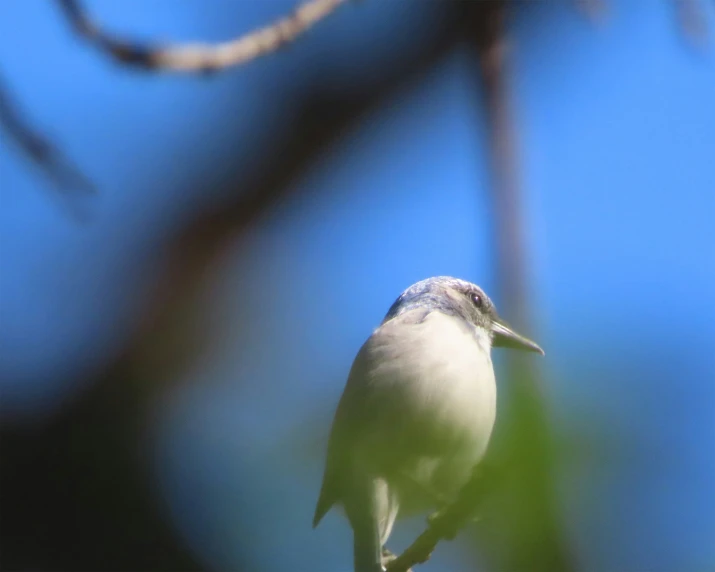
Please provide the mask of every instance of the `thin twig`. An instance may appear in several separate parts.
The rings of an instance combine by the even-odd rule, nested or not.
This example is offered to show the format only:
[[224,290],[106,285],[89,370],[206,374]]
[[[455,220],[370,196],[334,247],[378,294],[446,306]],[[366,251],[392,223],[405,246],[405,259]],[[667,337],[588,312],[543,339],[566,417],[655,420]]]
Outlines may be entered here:
[[78,34],[87,39],[118,62],[154,70],[190,73],[214,71],[244,64],[254,59],[274,52],[286,44],[291,42],[334,11],[348,0],[309,0],[298,6],[293,13],[272,24],[231,40],[214,44],[194,43],[159,46],[144,45],[118,37],[106,31],[92,20],[82,6],[80,0],[58,0],[65,14]]
[[56,187],[63,191],[90,193],[94,191],[93,185],[81,171],[51,142],[29,124],[19,108],[14,101],[0,77],[0,127],[18,147],[24,155],[39,167],[52,181]]

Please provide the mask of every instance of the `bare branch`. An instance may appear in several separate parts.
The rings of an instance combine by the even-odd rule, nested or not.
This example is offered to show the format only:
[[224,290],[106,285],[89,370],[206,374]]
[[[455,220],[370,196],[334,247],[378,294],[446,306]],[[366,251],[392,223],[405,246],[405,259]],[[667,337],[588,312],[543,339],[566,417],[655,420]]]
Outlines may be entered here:
[[0,127],[19,148],[25,156],[38,166],[52,180],[56,187],[64,191],[77,191],[85,193],[94,191],[93,185],[82,173],[60,150],[27,122],[22,113],[14,102],[1,77],[0,79]]
[[386,564],[386,568],[387,572],[410,572],[412,566],[426,562],[430,557],[439,542],[443,537],[439,530],[431,524],[403,553]]
[[77,33],[88,40],[118,62],[154,70],[189,73],[214,71],[244,64],[254,59],[274,52],[286,44],[291,42],[334,11],[348,0],[308,0],[297,7],[293,13],[268,26],[264,27],[232,40],[214,44],[194,43],[159,46],[143,45],[112,35],[93,22],[82,7],[80,0],[57,0]]

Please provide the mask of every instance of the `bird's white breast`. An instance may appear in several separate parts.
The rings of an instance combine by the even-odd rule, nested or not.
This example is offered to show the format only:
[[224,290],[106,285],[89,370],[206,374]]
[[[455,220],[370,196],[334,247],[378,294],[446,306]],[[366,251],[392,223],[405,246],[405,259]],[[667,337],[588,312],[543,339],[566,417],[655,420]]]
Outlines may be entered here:
[[496,412],[496,386],[490,354],[490,339],[487,332],[473,326],[461,319],[434,311],[421,320],[397,317],[379,328],[365,347],[365,371],[369,393],[375,397],[374,407],[377,412],[374,425],[379,432],[368,449],[373,453],[381,447],[396,469],[411,472],[411,477],[438,491],[447,494],[455,493],[484,454],[493,428]]
[[417,415],[423,414],[427,417],[426,422],[434,423],[437,431],[440,427],[469,434],[478,448],[485,448],[495,420],[496,408],[496,388],[492,362],[490,357],[491,343],[487,332],[471,325],[458,318],[438,312],[432,312],[420,324],[404,325],[400,328],[400,344],[404,344],[403,353],[388,368],[398,368],[397,377],[401,383],[409,384],[409,396],[407,400]]

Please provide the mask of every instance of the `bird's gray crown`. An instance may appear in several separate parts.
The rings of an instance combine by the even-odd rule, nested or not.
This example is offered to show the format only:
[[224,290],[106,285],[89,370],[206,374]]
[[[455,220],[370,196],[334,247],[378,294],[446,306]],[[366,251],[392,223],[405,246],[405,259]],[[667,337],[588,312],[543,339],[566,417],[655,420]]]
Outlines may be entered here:
[[412,310],[424,310],[423,317],[434,311],[461,318],[475,325],[484,327],[489,330],[492,317],[496,317],[494,305],[481,288],[474,284],[463,280],[447,276],[440,276],[426,279],[416,283],[405,290],[392,305],[384,319],[385,322],[399,315]]
[[485,329],[492,339],[493,345],[507,347],[544,354],[543,350],[533,341],[516,332],[498,316],[495,306],[483,290],[473,283],[447,276],[440,276],[423,280],[411,286],[400,295],[390,308],[382,323],[384,323],[406,312],[414,311],[414,321],[421,322],[432,312],[439,312],[462,319],[476,327]]

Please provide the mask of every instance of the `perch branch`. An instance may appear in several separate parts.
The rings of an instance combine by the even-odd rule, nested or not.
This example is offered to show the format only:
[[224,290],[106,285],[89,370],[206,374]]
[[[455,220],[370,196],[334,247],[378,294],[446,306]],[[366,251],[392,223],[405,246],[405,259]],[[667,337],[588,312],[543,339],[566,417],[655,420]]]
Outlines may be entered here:
[[386,564],[387,572],[409,572],[410,567],[426,562],[440,541],[453,539],[457,533],[473,516],[478,509],[479,503],[495,479],[495,472],[482,463],[475,468],[469,481],[461,490],[455,501],[443,510],[430,517],[428,527],[409,547],[393,560]]
[[298,6],[291,15],[284,17],[274,23],[229,41],[214,44],[196,43],[160,46],[143,45],[113,35],[92,21],[82,6],[80,0],[57,0],[76,32],[118,62],[148,69],[188,73],[214,71],[244,64],[259,57],[272,53],[292,41],[332,13],[348,0],[308,0]]

